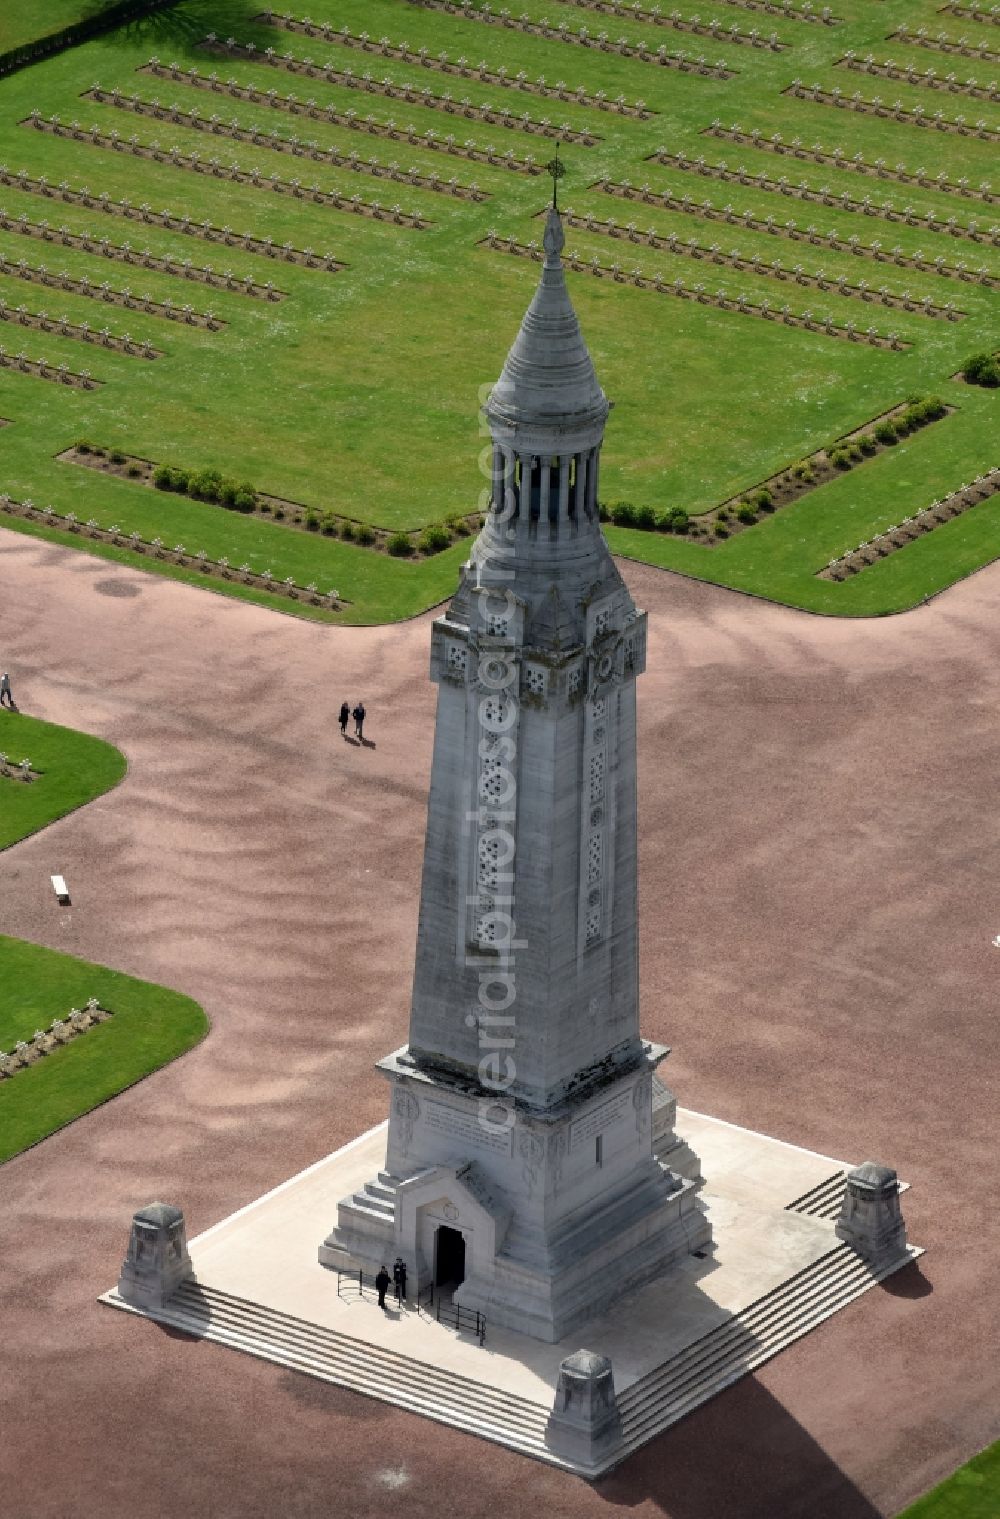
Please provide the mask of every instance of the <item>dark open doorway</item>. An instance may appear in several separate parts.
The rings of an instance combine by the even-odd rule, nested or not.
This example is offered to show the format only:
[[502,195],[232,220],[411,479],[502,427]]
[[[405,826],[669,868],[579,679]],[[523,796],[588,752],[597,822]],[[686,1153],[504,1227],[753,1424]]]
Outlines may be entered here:
[[465,1240],[461,1231],[445,1226],[439,1226],[436,1235],[436,1263],[435,1280],[437,1286],[451,1286],[456,1287],[462,1283],[465,1273]]

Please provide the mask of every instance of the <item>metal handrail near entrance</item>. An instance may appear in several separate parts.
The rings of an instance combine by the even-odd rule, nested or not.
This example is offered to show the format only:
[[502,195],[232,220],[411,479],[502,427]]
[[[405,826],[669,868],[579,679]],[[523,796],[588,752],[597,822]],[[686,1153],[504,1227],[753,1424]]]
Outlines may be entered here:
[[467,1309],[454,1302],[449,1303],[443,1300],[440,1292],[437,1297],[436,1310],[436,1318],[438,1322],[444,1322],[460,1332],[474,1332],[481,1347],[485,1344],[486,1330],[486,1319],[478,1310]]
[[[364,1297],[366,1289],[363,1270],[345,1272],[337,1267],[337,1296],[345,1299],[355,1295],[360,1298]],[[373,1293],[376,1292],[373,1276],[367,1290]]]
[[[485,1345],[486,1331],[486,1318],[480,1311],[467,1308],[445,1298],[439,1290],[436,1294],[434,1283],[430,1282],[417,1294],[415,1305],[418,1311],[430,1309],[436,1321],[464,1333],[474,1333],[480,1346]],[[337,1295],[344,1300],[363,1299],[367,1295],[377,1295],[374,1276],[370,1273],[367,1283],[363,1269],[346,1272],[337,1268]]]

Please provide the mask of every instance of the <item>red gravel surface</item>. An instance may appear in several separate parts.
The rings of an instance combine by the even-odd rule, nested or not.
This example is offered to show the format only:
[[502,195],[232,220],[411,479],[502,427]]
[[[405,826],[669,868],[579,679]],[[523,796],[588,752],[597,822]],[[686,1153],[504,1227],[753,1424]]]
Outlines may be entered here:
[[[101,735],[124,749],[131,765],[122,787],[0,857],[1,929],[174,986],[204,1004],[214,1027],[197,1050],[0,1170],[0,1509],[7,1519],[274,1519],[380,1515],[589,1519],[625,1510],[653,1519],[868,1519],[891,1514],[1000,1432],[997,1013],[1000,712],[999,565],[907,616],[860,622],[816,618],[631,565],[626,576],[650,616],[649,671],[640,684],[641,887],[644,1032],[675,1047],[667,1072],[683,1104],[830,1154],[890,1162],[914,1185],[904,1201],[910,1234],[929,1254],[660,1438],[595,1488],[482,1442],[340,1390],[105,1309],[94,1301],[116,1279],[133,1209],[156,1198],[183,1205],[193,1235],[384,1117],[385,1087],[372,1062],[405,1039],[434,710],[427,670],[430,617],[389,629],[331,631],[0,531],[4,591],[0,646],[23,710]],[[369,748],[342,742],[335,721],[341,699],[367,705]],[[74,907],[58,910],[47,878],[66,875]]]

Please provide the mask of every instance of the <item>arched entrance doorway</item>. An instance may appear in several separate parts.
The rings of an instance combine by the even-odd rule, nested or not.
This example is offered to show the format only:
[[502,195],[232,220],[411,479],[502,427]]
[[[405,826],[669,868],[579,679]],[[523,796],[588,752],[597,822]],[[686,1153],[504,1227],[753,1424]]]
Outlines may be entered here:
[[464,1236],[461,1231],[441,1224],[436,1230],[435,1243],[435,1284],[440,1287],[445,1286],[456,1288],[463,1282],[465,1275],[465,1258],[466,1248]]

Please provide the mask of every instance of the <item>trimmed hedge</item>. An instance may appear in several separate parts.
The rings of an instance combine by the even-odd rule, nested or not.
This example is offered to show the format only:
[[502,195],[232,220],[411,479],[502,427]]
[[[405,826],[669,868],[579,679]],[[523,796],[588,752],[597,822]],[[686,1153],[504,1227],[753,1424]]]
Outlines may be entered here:
[[[257,490],[248,482],[237,482],[212,469],[190,472],[161,465],[155,469],[152,479],[156,489],[188,495],[194,499],[215,502],[227,508],[244,513],[251,513],[257,505]],[[318,524],[318,519],[311,521],[307,512],[306,527],[315,528]]]

